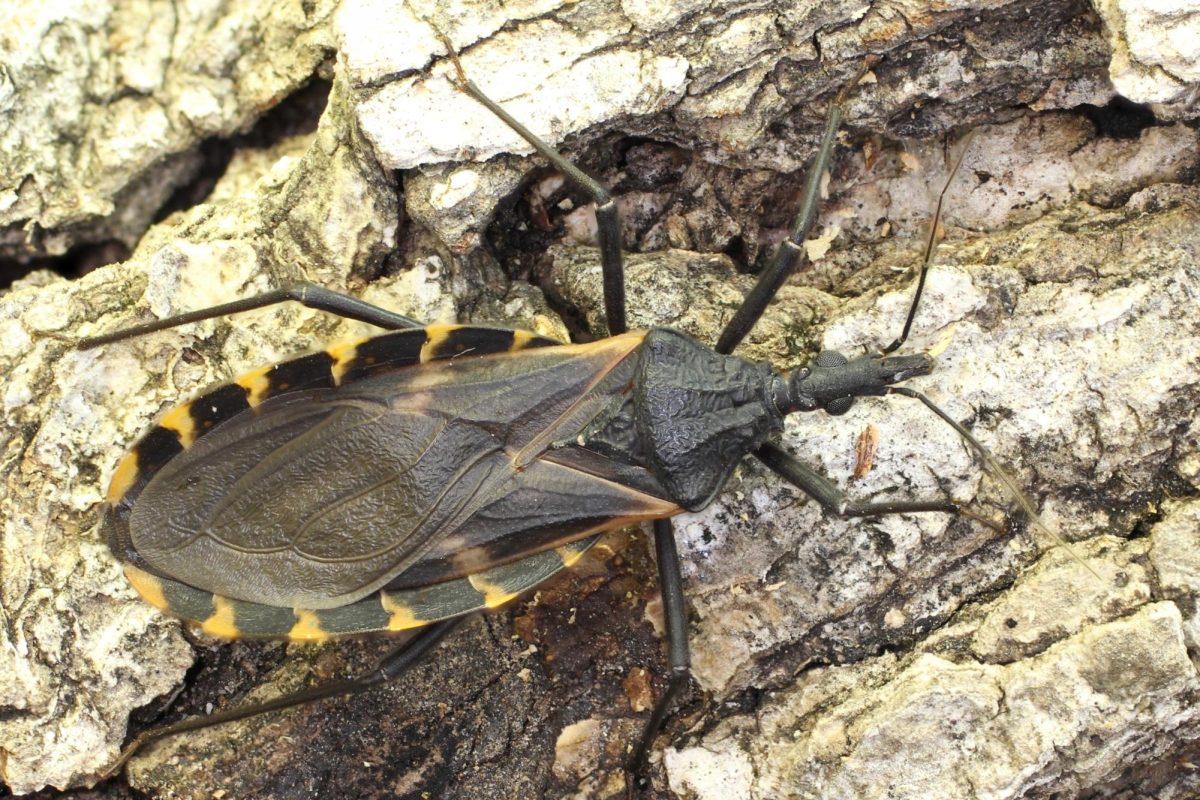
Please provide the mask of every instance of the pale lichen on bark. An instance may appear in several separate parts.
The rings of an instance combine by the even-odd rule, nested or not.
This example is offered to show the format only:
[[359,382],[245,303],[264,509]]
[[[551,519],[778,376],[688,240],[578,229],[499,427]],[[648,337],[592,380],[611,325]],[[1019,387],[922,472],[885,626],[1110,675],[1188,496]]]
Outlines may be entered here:
[[265,4],[158,5],[138,2],[29,4],[13,13],[4,35],[0,138],[0,245],[5,256],[21,259],[63,254],[75,244],[117,238],[132,247],[168,196],[196,170],[195,148],[205,137],[228,136],[249,126],[267,109],[304,84],[331,50],[329,23],[335,2],[299,3],[285,1]]

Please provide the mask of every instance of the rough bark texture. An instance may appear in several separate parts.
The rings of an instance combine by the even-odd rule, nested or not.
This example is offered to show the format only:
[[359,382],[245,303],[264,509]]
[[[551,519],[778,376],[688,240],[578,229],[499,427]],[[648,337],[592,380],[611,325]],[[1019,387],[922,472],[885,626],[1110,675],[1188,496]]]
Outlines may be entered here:
[[206,137],[227,137],[250,126],[261,114],[306,83],[332,52],[330,20],[337,3],[327,0],[312,2],[161,4],[134,1],[109,3],[80,1],[12,7],[0,51],[5,68],[0,77],[0,143],[0,254],[21,260],[62,254],[76,244],[114,239],[133,247],[173,190],[190,179],[199,165],[197,147]]
[[[868,52],[886,56],[851,98],[821,227],[832,248],[790,282],[740,352],[790,368],[824,346],[849,352],[893,340],[902,323],[929,213],[966,130],[976,131],[945,208],[946,232],[908,348],[941,348],[937,372],[913,383],[971,429],[1010,470],[1075,556],[1029,524],[948,427],[905,397],[860,401],[847,416],[792,418],[783,444],[860,497],[951,495],[1009,529],[938,515],[838,521],[751,461],[710,508],[676,520],[689,597],[695,683],[656,748],[647,796],[669,798],[1195,797],[1200,731],[1200,559],[1200,316],[1200,139],[1197,135],[1200,19],[1194,10],[1118,3],[802,4],[515,3],[454,5],[347,2],[163,9],[138,4],[29,7],[4,41],[0,248],[24,262],[115,237],[133,249],[127,260],[72,281],[37,271],[0,296],[4,421],[0,434],[0,777],[14,793],[87,786],[119,750],[132,711],[136,728],[368,668],[393,642],[345,642],[318,649],[199,640],[136,599],[93,528],[115,462],[158,412],[212,382],[366,328],[287,306],[79,353],[74,338],[262,291],[287,280],[308,279],[423,319],[502,322],[560,336],[603,331],[591,209],[501,124],[453,87],[443,49],[424,19],[447,32],[482,89],[613,187],[626,219],[632,324],[670,324],[711,342],[788,226],[828,101]],[[665,682],[653,561],[639,532],[615,534],[575,571],[500,614],[467,623],[430,660],[388,689],[163,742],[87,796],[191,797],[620,797],[624,751]],[[332,80],[317,126],[299,134],[235,138],[218,183],[191,203],[205,139],[229,139],[305,84]],[[879,433],[874,469],[853,482],[856,437],[870,423]],[[170,194],[179,210],[150,227]]]

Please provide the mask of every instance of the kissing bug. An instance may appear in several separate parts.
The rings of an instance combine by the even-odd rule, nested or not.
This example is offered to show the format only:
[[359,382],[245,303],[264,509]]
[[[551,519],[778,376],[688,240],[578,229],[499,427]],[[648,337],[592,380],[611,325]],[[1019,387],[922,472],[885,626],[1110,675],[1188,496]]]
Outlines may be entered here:
[[[669,516],[708,505],[743,455],[751,454],[835,513],[850,517],[915,512],[962,513],[952,500],[853,503],[830,482],[770,442],[786,414],[804,410],[846,413],[855,397],[896,393],[925,398],[896,384],[933,369],[928,355],[897,356],[920,299],[920,283],[903,334],[882,352],[851,358],[827,351],[801,369],[781,374],[730,355],[800,260],[800,245],[814,223],[820,184],[840,121],[845,90],[834,101],[793,232],[711,350],[668,329],[626,332],[618,215],[606,191],[514,121],[460,74],[461,87],[512,126],[596,200],[610,340],[567,346],[529,333],[467,326],[428,326],[315,286],[297,286],[93,338],[82,346],[92,347],[178,325],[291,300],[396,331],[258,370],[168,412],[119,465],[109,491],[104,533],[135,588],[149,601],[219,636],[281,636],[306,642],[334,635],[420,629],[418,634],[367,676],[147,732],[134,740],[121,759],[152,739],[329,696],[364,690],[402,673],[472,611],[501,604],[567,566],[594,542],[596,532],[641,519],[653,519],[673,678],[651,713],[629,765],[636,772],[687,676],[688,658],[682,584]],[[503,525],[532,495],[541,503],[542,516]],[[581,491],[596,497],[595,508],[577,502]],[[543,500],[557,494],[572,499],[557,506]],[[410,527],[396,532],[405,511]],[[491,407],[499,395],[512,406]]]

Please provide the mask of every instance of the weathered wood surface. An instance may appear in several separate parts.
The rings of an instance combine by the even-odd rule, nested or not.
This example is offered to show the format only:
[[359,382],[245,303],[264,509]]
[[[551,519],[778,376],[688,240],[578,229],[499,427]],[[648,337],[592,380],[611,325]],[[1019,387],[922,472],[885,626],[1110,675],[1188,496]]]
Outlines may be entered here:
[[[14,792],[83,786],[118,750],[132,709],[140,726],[169,704],[169,718],[370,666],[389,642],[348,642],[312,652],[273,644],[197,642],[135,599],[94,531],[97,504],[119,455],[160,410],[212,381],[364,329],[290,306],[78,354],[70,338],[242,296],[297,277],[345,288],[419,319],[507,322],[552,334],[598,323],[599,273],[588,221],[505,128],[452,88],[443,51],[421,17],[436,21],[463,51],[467,70],[516,115],[612,184],[626,212],[628,242],[647,253],[629,263],[632,322],[668,324],[711,339],[752,279],[746,276],[787,226],[829,97],[868,52],[886,59],[853,96],[822,225],[841,229],[830,251],[790,284],[743,351],[791,367],[820,345],[850,349],[888,342],[898,333],[932,200],[963,132],[978,130],[946,210],[946,232],[911,346],[945,345],[937,372],[917,383],[989,445],[1100,580],[1018,520],[1009,533],[939,517],[836,522],[756,465],[747,463],[714,506],[681,522],[697,681],[653,760],[655,798],[1195,796],[1200,684],[1196,676],[1200,461],[1197,442],[1200,269],[1197,116],[1196,16],[1071,2],[942,6],[748,3],[721,6],[542,2],[438,8],[348,0],[342,4],[157,9],[128,4],[30,8],[5,49],[4,255],[23,263],[118,240],[130,257],[74,281],[36,272],[0,298],[4,404],[0,562],[0,770]],[[375,693],[165,743],[131,763],[128,782],[159,797],[592,797],[620,793],[622,752],[663,681],[651,561],[642,538],[623,536],[575,573],[501,615],[469,623],[406,681]],[[1012,506],[949,430],[913,403],[892,397],[789,423],[785,445],[847,484],[858,434],[870,423],[880,431],[874,470],[849,487],[857,495],[951,493],[997,515]],[[1116,89],[1154,112],[1109,105]],[[180,186],[166,220],[149,223]]]

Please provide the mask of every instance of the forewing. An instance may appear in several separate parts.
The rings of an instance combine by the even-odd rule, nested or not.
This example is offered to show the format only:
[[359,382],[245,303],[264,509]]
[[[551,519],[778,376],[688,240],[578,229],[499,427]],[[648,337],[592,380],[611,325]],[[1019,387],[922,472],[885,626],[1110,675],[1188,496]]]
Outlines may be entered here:
[[344,403],[321,392],[291,396],[278,406],[235,419],[168,466],[149,484],[130,516],[135,546],[148,562],[185,583],[229,596],[273,605],[327,607],[368,592],[417,552],[426,540],[489,485],[501,481],[495,438],[476,427],[450,423],[434,413],[400,412]]
[[547,348],[509,357],[444,362],[368,379],[347,390],[314,389],[277,397],[225,422],[162,468],[142,492],[129,517],[134,547],[150,566],[186,584],[224,596],[270,605],[319,609],[343,605],[365,596],[408,568],[437,543],[462,528],[478,510],[490,507],[519,489],[522,472],[552,440],[571,436],[605,405],[605,380],[638,343],[634,339],[577,353],[574,348]]

